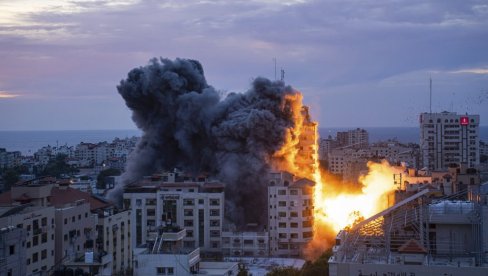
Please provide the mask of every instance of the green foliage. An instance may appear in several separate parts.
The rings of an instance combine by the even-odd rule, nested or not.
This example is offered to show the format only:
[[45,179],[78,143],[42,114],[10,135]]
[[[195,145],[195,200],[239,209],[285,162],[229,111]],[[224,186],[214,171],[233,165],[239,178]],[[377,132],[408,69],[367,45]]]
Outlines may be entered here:
[[238,269],[238,271],[237,276],[248,276],[249,274],[249,273],[248,269],[245,267],[246,266],[240,263]]
[[306,276],[321,275],[328,276],[329,274],[329,270],[328,261],[329,259],[332,255],[332,250],[328,249],[330,250],[325,251],[318,259],[313,262],[307,261],[301,270],[301,276]]
[[106,170],[101,171],[97,177],[97,188],[100,189],[105,189],[106,187],[106,177],[111,176],[117,176],[121,174],[121,172],[119,169],[111,168]]
[[277,267],[271,270],[266,276],[316,276],[314,275],[329,276],[329,270],[328,261],[332,254],[332,250],[329,249],[325,252],[316,260],[312,262],[308,260],[301,269],[297,269],[292,267]]
[[25,166],[18,166],[13,168],[5,169],[2,174],[2,176],[1,174],[3,180],[4,186],[3,191],[5,191],[10,190],[11,186],[18,182],[20,179],[20,175],[29,172],[27,167]]
[[67,156],[63,154],[58,154],[56,157],[51,159],[46,166],[39,174],[38,176],[48,176],[59,177],[62,175],[72,175],[79,171],[78,170],[72,166],[66,163],[66,158]]
[[293,267],[289,267],[281,266],[280,267],[276,267],[266,274],[268,276],[297,276],[301,275],[301,271],[298,269]]
[[480,162],[482,163],[486,163],[488,160],[488,155],[480,155]]

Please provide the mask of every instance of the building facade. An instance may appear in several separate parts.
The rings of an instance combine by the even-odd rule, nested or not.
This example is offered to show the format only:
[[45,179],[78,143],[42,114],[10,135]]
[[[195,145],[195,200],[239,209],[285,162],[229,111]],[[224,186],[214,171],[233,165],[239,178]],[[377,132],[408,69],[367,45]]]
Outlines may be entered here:
[[269,239],[270,255],[276,256],[289,257],[300,256],[304,247],[313,237],[313,192],[314,182],[304,178],[297,178],[292,174],[285,172],[275,172],[270,174],[269,179],[268,191]]
[[124,207],[131,209],[131,241],[134,246],[146,243],[148,238],[156,234],[158,227],[168,225],[177,225],[186,229],[186,234],[182,244],[187,248],[200,247],[204,253],[221,253],[221,238],[224,209],[224,185],[218,182],[173,182],[175,178],[166,175],[155,179],[146,179],[135,186],[126,188],[124,192]]
[[26,244],[25,246],[26,238],[26,233],[23,228],[19,228],[12,226],[8,226],[6,227],[0,228],[0,275],[26,275]]
[[441,170],[447,168],[449,164],[456,163],[462,163],[466,164],[470,167],[475,167],[480,163],[479,146],[479,127],[480,119],[479,115],[462,115],[450,112],[444,112],[440,113],[420,113],[420,148],[422,160],[422,166],[430,170]]

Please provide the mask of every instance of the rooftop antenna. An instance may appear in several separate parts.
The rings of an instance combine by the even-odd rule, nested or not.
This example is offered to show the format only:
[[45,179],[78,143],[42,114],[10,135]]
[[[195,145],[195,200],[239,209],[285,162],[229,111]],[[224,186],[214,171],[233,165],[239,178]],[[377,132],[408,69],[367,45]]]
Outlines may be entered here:
[[430,93],[430,97],[429,108],[431,115],[432,113],[432,79],[430,75],[430,91],[429,89]]
[[285,73],[284,69],[281,69],[281,81],[284,82]]
[[276,82],[277,79],[276,63],[277,64],[276,58],[273,58],[274,64],[274,79]]

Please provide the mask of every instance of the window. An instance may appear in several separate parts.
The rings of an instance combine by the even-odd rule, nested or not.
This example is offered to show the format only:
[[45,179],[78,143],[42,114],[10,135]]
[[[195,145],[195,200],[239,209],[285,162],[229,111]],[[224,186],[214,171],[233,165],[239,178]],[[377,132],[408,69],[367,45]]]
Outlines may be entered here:
[[278,212],[278,216],[281,217],[286,217],[286,212]]
[[155,209],[147,209],[147,210],[146,213],[147,211],[147,216],[155,216]]
[[220,200],[218,199],[210,199],[210,205],[213,206],[219,206],[220,204]]
[[293,221],[290,225],[291,228],[298,228],[298,223],[294,222]]
[[33,246],[37,246],[39,242],[39,238],[37,235],[33,237]]
[[280,222],[278,225],[279,228],[286,228],[286,223],[284,222]]
[[183,199],[183,205],[188,206],[193,206],[194,204],[194,200],[192,199]]
[[47,233],[43,233],[41,237],[41,243],[46,243],[48,238],[47,237]]
[[278,191],[278,195],[286,195],[286,190],[282,189],[279,189]]
[[81,220],[81,214],[78,215],[78,220]]
[[295,239],[299,238],[298,237],[298,233],[291,233],[290,236],[290,238]]
[[45,217],[41,219],[41,226],[47,226],[47,217]]
[[184,209],[184,216],[193,216],[193,210],[191,209]]
[[210,220],[210,226],[212,226],[216,227],[220,226],[220,220]]
[[210,212],[210,216],[220,216],[220,210],[218,209],[211,209]]
[[193,224],[193,220],[184,220],[184,226],[187,227],[191,227],[195,224]]
[[292,211],[291,213],[290,211],[290,217],[298,217],[298,212],[296,212]]
[[286,201],[279,201],[278,204],[278,206],[282,207],[286,207]]
[[210,233],[210,237],[220,237],[220,231],[216,230],[211,230]]
[[15,253],[15,245],[10,245],[9,247],[9,251],[10,255],[14,255]]
[[281,239],[286,239],[287,238],[287,234],[285,233],[279,233],[278,235],[280,236],[277,236]]
[[33,254],[32,257],[32,262],[34,263],[38,261],[38,253],[37,252]]
[[312,221],[303,221],[302,226],[305,227],[312,227]]
[[64,219],[64,223],[66,226],[67,222],[67,218]]
[[156,270],[156,274],[159,275],[174,275],[174,268],[172,267],[157,267]]
[[298,190],[294,189],[291,189],[290,191],[290,195],[298,195]]
[[193,231],[189,230],[187,230],[186,235],[188,237],[193,237]]
[[75,222],[75,216],[72,217],[72,222]]
[[45,249],[41,251],[41,260],[43,260],[47,258],[47,250]]
[[313,232],[303,232],[303,238],[311,238],[313,236],[312,233]]

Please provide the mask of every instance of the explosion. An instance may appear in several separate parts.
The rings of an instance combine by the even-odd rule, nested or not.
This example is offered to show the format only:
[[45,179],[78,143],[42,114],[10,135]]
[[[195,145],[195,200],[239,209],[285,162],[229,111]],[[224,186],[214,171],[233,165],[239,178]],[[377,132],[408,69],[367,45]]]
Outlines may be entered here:
[[402,170],[392,167],[385,159],[380,163],[368,162],[368,173],[358,179],[359,186],[354,189],[345,187],[343,183],[333,180],[327,172],[319,170],[317,131],[318,124],[311,120],[306,107],[302,106],[301,116],[295,117],[295,127],[293,131],[300,139],[287,139],[279,154],[287,158],[285,162],[274,163],[275,168],[291,172],[300,177],[311,179],[316,183],[314,191],[314,238],[306,250],[305,254],[312,258],[331,246],[336,235],[340,230],[350,227],[364,219],[369,217],[389,207],[388,195],[395,190],[392,178],[395,173],[400,173]]
[[116,88],[132,112],[132,118],[143,134],[135,150],[130,156],[121,183],[108,196],[120,202],[124,187],[155,171],[179,168],[196,175],[205,172],[226,184],[226,217],[238,226],[251,222],[266,224],[267,214],[261,211],[267,207],[267,176],[272,169],[288,171],[299,177],[315,181],[314,198],[314,237],[309,249],[318,252],[330,246],[338,231],[378,212],[387,207],[386,195],[394,189],[391,179],[394,169],[386,163],[368,163],[369,173],[358,180],[363,186],[355,190],[345,190],[342,184],[331,180],[327,173],[319,171],[317,136],[318,124],[311,119],[307,107],[302,105],[302,94],[298,91],[280,81],[273,81],[263,78],[256,78],[249,90],[242,93],[230,93],[225,96],[206,82],[202,65],[196,60],[180,59],[172,60],[160,58],[151,60],[148,65],[132,69]]

